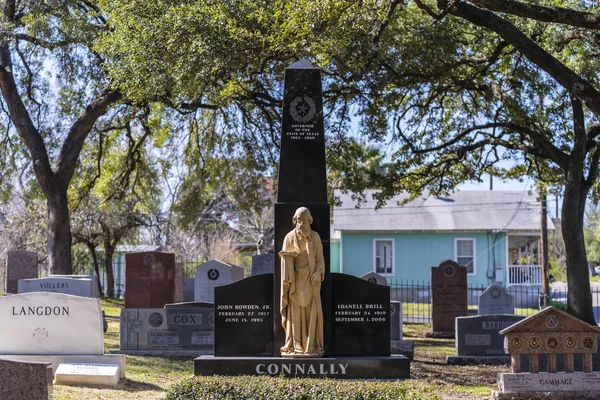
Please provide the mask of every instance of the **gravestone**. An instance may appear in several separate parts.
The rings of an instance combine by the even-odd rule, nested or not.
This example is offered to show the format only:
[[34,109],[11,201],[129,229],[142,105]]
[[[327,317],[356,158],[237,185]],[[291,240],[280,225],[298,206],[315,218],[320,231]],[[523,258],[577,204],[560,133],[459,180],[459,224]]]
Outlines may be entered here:
[[431,267],[432,331],[425,334],[429,337],[454,337],[455,323],[455,317],[467,316],[467,271],[465,267],[460,267],[455,261],[447,260],[440,263],[438,267]]
[[139,252],[135,253],[126,253],[125,258],[125,308],[162,308],[165,304],[176,302],[175,295],[176,284],[175,257],[174,253],[158,252]]
[[390,339],[393,341],[397,341],[402,340],[403,336],[402,329],[402,303],[398,301],[390,301]]
[[116,386],[119,382],[120,378],[119,365],[111,364],[83,363],[61,363],[57,369],[55,375],[55,384],[62,385],[87,385]]
[[[563,398],[592,399],[600,398],[600,371],[593,371],[592,357],[598,350],[598,336],[600,328],[589,324],[553,307],[548,307],[541,311],[500,331],[504,336],[504,350],[511,355],[511,373],[500,373],[498,377],[498,386],[500,390],[493,393],[495,399],[515,398],[515,393],[522,393],[521,397],[539,398],[547,393],[558,393],[564,395]],[[574,372],[574,354],[581,354],[583,359],[583,372]],[[521,358],[524,354],[529,356],[529,372],[521,372]],[[539,366],[539,357],[543,353],[547,358],[547,372],[541,372]],[[557,372],[557,358],[560,354],[564,355],[564,372]]]
[[184,302],[193,302],[194,300],[195,288],[195,278],[184,277]]
[[86,279],[82,278],[73,278],[66,276],[50,276],[50,277],[31,279],[20,279],[18,282],[18,293],[20,294],[36,292],[44,292],[61,293],[75,296],[90,297],[97,297],[97,287],[95,287],[95,281],[89,278]]
[[387,286],[387,279],[383,276],[374,272],[370,272],[360,277],[363,279],[369,281],[369,282]]
[[478,303],[478,314],[481,315],[508,314],[514,314],[514,297],[506,292],[503,286],[492,284],[479,296]]
[[184,302],[184,279],[183,262],[175,262],[175,277],[174,281],[175,287],[174,291],[173,302],[176,303]]
[[231,284],[215,288],[215,343],[214,352],[215,356],[273,356],[273,274],[262,274],[252,276]]
[[[215,288],[216,323],[215,328],[215,356],[196,358],[193,371],[197,375],[282,375],[292,377],[326,377],[340,379],[370,378],[387,379],[406,378],[410,376],[410,360],[403,356],[390,356],[390,309],[389,287],[373,284],[355,277],[341,276],[335,290],[335,305],[331,302],[334,296],[329,261],[330,209],[327,199],[325,148],[320,69],[312,66],[308,61],[302,60],[286,68],[283,101],[278,192],[275,207],[275,241],[274,274],[260,274],[230,285]],[[316,262],[313,251],[320,257],[320,246],[309,236],[308,241],[291,234],[284,249],[284,238],[298,226],[291,219],[302,206],[308,209],[310,229],[319,235],[323,249],[323,281],[319,284],[323,318],[323,356],[318,332],[315,347],[306,341],[291,349],[288,345],[281,354],[287,334],[282,325],[282,311],[287,315],[286,330],[300,325],[294,314],[309,306],[296,303],[297,307],[282,306],[302,285],[294,280],[306,277],[296,278],[295,257],[299,257],[300,265]],[[334,312],[358,311],[358,316],[340,315],[338,321],[332,321]],[[312,335],[320,325],[320,313],[315,309],[317,324],[309,327]],[[280,252],[284,253],[286,280],[282,283],[282,257]],[[301,251],[300,242],[307,242],[307,253]],[[308,301],[312,306],[319,303],[316,296]],[[369,292],[348,289],[369,287]],[[362,356],[343,356],[339,354],[366,354]],[[308,217],[306,210],[302,210],[301,218]],[[269,283],[273,291],[265,290]],[[282,295],[281,286],[287,291]]]
[[155,309],[122,309],[120,320],[120,350],[184,350],[189,349],[212,350],[214,341],[214,318],[213,305],[209,303],[181,303],[177,304],[167,304],[165,308]]
[[524,319],[524,316],[510,315],[480,315],[476,316],[456,317],[456,352],[458,356],[505,356],[504,347],[504,335],[500,334],[500,330],[508,327]]
[[[96,298],[100,297],[100,294],[98,282],[98,277],[92,274],[90,275],[68,275],[52,274],[47,276],[49,278],[65,278],[74,279],[91,280],[92,282],[91,288],[92,286],[91,296],[84,296],[87,297],[92,297]],[[69,292],[65,294],[70,294]]]
[[18,293],[18,280],[23,279],[30,279],[37,278],[38,274],[38,270],[37,266],[38,260],[37,253],[32,251],[9,251],[7,254],[6,268],[5,283],[5,289],[6,293],[11,293],[15,294]]
[[243,268],[224,263],[216,260],[211,260],[196,267],[196,272],[194,292],[194,302],[214,303],[214,288],[218,286],[226,285],[244,278],[243,277],[244,273]]
[[251,274],[254,275],[272,273],[274,273],[274,263],[275,255],[272,253],[265,253],[261,254],[252,256],[252,267]]
[[15,361],[0,359],[0,377],[2,377],[2,384],[0,384],[0,399],[5,400],[44,400],[52,397],[52,366],[50,363],[28,362]]
[[333,314],[332,323],[333,336],[331,354],[335,356],[390,356],[390,289],[350,275],[334,273],[331,276],[331,294]]
[[98,299],[88,298],[57,293],[45,292],[29,293],[0,297],[0,355],[17,354],[21,355],[28,354],[92,354],[99,355],[103,354],[103,330],[100,303]]

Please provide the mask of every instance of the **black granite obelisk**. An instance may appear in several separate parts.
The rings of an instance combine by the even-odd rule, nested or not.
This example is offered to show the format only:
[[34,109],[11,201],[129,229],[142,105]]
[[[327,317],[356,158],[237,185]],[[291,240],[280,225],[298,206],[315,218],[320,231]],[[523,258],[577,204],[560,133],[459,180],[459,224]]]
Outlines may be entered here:
[[[329,249],[330,225],[330,212],[327,195],[324,126],[322,101],[321,70],[305,60],[300,60],[287,68],[285,72],[283,112],[277,202],[275,206],[275,245],[276,255],[281,250],[285,235],[293,229],[292,217],[298,207],[308,207],[313,218],[311,229],[319,233],[322,241],[325,264],[325,277],[321,287],[321,295],[324,318],[324,339],[325,355],[330,354],[331,309],[330,288],[330,253]],[[280,303],[281,261],[278,255],[275,263],[274,286],[274,307],[275,357],[280,356],[280,348],[284,345],[285,333],[281,324]]]

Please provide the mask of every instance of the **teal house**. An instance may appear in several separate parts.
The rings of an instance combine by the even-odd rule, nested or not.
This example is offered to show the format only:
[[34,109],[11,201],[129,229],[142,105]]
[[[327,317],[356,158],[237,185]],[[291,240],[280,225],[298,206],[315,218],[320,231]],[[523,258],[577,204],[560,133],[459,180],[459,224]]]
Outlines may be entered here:
[[[331,271],[360,276],[372,272],[385,276],[389,283],[402,280],[430,281],[430,267],[437,266],[442,260],[451,259],[468,269],[468,285],[487,285],[495,283],[505,286],[540,286],[542,273],[540,259],[541,206],[535,197],[526,192],[514,191],[458,191],[447,197],[423,195],[401,206],[406,196],[400,195],[388,201],[386,205],[378,209],[372,196],[375,191],[367,191],[365,200],[357,201],[358,196],[338,190],[334,193],[342,202],[334,208],[331,229]],[[548,218],[548,229],[554,229],[552,221]]]

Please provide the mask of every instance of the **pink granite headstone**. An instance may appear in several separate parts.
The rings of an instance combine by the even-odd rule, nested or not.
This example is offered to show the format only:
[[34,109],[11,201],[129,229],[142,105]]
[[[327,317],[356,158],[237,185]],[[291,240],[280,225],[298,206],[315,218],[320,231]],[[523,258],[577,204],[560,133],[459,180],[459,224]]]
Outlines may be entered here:
[[125,308],[162,308],[165,304],[176,302],[176,279],[175,254],[163,252],[139,252],[126,254],[125,259]]
[[53,376],[51,363],[31,362],[12,361],[0,359],[0,377],[2,377],[0,388],[0,399],[5,400],[47,400],[52,392],[52,384]]
[[440,263],[438,267],[431,267],[432,301],[432,332],[447,332],[451,334],[455,332],[455,317],[467,316],[468,305],[467,304],[467,271],[465,267],[460,267],[455,261],[447,260]]
[[38,271],[37,267],[38,259],[36,252],[28,251],[7,251],[6,273],[5,288],[6,292],[15,294],[18,293],[18,279],[33,279],[38,277]]

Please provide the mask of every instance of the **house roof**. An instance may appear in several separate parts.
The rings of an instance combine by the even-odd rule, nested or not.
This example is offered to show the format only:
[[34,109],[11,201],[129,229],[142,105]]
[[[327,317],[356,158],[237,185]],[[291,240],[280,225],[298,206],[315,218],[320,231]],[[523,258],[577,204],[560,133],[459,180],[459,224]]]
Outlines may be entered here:
[[[446,197],[422,195],[400,207],[401,202],[408,198],[407,194],[398,195],[389,200],[386,205],[376,210],[376,202],[373,198],[374,190],[365,191],[366,200],[358,204],[355,196],[351,193],[344,193],[336,189],[335,194],[341,201],[341,206],[334,207],[334,213],[332,229],[340,231],[516,231],[539,231],[541,225],[540,212],[541,206],[536,197],[525,191],[458,191]],[[554,229],[551,219],[548,217],[548,229]]]
[[[600,333],[600,327],[591,325],[563,311],[551,306],[548,306],[539,312],[508,327],[498,332],[505,335],[509,333],[526,332],[556,332],[596,332]],[[554,315],[553,320],[546,318],[550,315]]]

